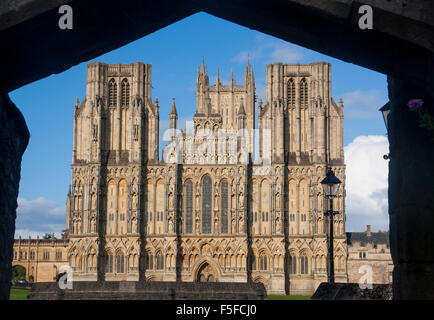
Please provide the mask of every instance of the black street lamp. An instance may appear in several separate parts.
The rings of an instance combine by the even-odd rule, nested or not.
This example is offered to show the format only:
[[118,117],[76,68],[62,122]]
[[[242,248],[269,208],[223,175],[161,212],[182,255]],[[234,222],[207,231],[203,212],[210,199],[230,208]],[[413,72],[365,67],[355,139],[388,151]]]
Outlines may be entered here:
[[[386,104],[379,109],[379,111],[381,111],[383,118],[387,131],[388,135],[389,133],[389,127],[388,120],[388,116],[390,112],[390,102],[387,102]],[[390,154],[387,154],[382,157],[386,160],[390,159]]]
[[330,226],[329,249],[329,283],[334,283],[334,255],[333,250],[334,242],[333,235],[334,233],[333,218],[335,214],[338,214],[338,211],[333,211],[333,200],[336,196],[338,192],[341,182],[335,175],[332,169],[329,168],[326,176],[321,182],[323,189],[325,198],[329,200],[329,210],[323,214],[330,217]]
[[388,102],[378,110],[382,112],[383,119],[387,130],[388,131],[389,131],[388,122],[388,116],[390,112],[390,102]]

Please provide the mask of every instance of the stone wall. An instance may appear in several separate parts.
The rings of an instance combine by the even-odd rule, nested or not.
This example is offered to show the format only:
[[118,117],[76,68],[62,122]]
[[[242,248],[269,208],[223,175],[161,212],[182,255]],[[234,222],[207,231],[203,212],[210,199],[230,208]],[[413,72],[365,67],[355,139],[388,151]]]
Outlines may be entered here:
[[393,291],[394,299],[434,299],[434,252],[433,248],[434,236],[432,229],[434,225],[434,131],[429,131],[418,126],[419,112],[410,111],[407,104],[410,99],[420,99],[424,101],[422,112],[429,112],[434,118],[434,98],[432,88],[428,91],[420,85],[399,79],[388,77],[388,83],[389,97],[391,105],[391,111],[388,118],[389,126],[390,158],[389,167],[389,196],[390,238],[391,252],[394,264],[393,285]]
[[112,282],[86,282],[73,282],[73,289],[60,290],[57,283],[52,282],[48,283],[41,283],[33,284],[29,292],[28,298],[31,300],[224,300],[264,300],[266,297],[266,290],[262,283],[233,283],[167,282],[134,282],[130,281]]
[[9,299],[9,295],[11,279],[11,274],[15,225],[18,191],[19,187],[21,163],[22,156],[27,146],[29,138],[29,133],[24,119],[21,113],[11,101],[7,94],[0,94],[0,191],[0,290],[0,300]]
[[328,283],[321,283],[314,294],[311,299],[314,300],[392,300],[392,286],[389,284],[375,284],[370,288],[361,288],[358,284],[352,283],[336,283],[332,284]]
[[348,270],[348,283],[359,283],[360,279],[365,275],[366,271],[365,266],[372,268],[372,284],[386,284],[391,283],[391,273],[393,269],[393,263],[391,269],[390,266],[391,258],[389,252],[390,261],[370,260],[348,260],[347,266]]

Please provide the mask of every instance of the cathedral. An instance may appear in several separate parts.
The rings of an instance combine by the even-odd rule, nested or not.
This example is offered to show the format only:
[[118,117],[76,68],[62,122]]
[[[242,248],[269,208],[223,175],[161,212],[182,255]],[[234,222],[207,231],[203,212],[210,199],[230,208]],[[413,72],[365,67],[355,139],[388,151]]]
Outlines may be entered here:
[[68,237],[67,260],[73,271],[73,281],[172,281],[263,282],[268,293],[311,295],[320,283],[327,281],[328,221],[322,213],[328,210],[320,183],[329,167],[343,183],[334,203],[335,215],[334,245],[336,282],[347,282],[347,248],[345,230],[345,171],[343,141],[343,102],[336,104],[331,95],[331,65],[325,62],[292,65],[279,63],[269,64],[266,68],[266,102],[256,100],[253,67],[247,62],[243,84],[237,84],[232,74],[230,83],[222,84],[217,70],[216,84],[210,84],[204,61],[197,71],[196,111],[191,125],[179,130],[175,98],[169,115],[170,128],[163,134],[168,142],[159,158],[159,101],[152,99],[151,65],[142,63],[124,64],[108,64],[93,62],[88,64],[86,97],[75,103],[72,166],[72,183],[68,193],[66,225]]

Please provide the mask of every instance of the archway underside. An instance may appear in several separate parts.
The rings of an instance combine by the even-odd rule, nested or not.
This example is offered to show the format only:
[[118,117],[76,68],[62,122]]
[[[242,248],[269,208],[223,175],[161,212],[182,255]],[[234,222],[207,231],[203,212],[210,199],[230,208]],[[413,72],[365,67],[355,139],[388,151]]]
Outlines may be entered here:
[[[84,0],[60,0],[48,2],[33,0],[20,5],[6,5],[0,11],[0,40],[8,45],[8,56],[3,59],[5,76],[0,79],[0,91],[9,91],[52,74],[61,72],[79,63],[92,59],[189,16],[202,11],[255,30],[263,32],[334,57],[352,63],[399,78],[434,85],[433,65],[434,37],[432,18],[434,11],[434,4],[422,0],[412,1],[411,8],[404,11],[399,3],[378,4],[376,0],[367,0],[363,3],[373,6],[374,30],[360,30],[358,26],[360,3],[350,1],[326,0],[309,1],[308,5],[303,0],[271,0],[266,2],[259,0],[241,0],[236,2],[221,0],[188,1],[164,0],[158,2],[135,0],[121,2],[114,0],[96,0],[91,2]],[[58,7],[64,3],[73,7],[73,29],[64,31],[58,27]],[[107,20],[109,16],[117,19]]]

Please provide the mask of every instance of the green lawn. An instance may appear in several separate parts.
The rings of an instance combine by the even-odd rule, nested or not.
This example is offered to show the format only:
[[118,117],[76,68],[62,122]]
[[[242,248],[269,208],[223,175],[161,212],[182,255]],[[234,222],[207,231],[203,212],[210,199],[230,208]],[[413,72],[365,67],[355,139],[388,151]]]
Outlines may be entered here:
[[309,300],[312,298],[309,296],[299,296],[281,295],[268,295],[267,298],[267,300]]
[[10,300],[27,300],[28,288],[12,287],[11,286],[10,296]]

